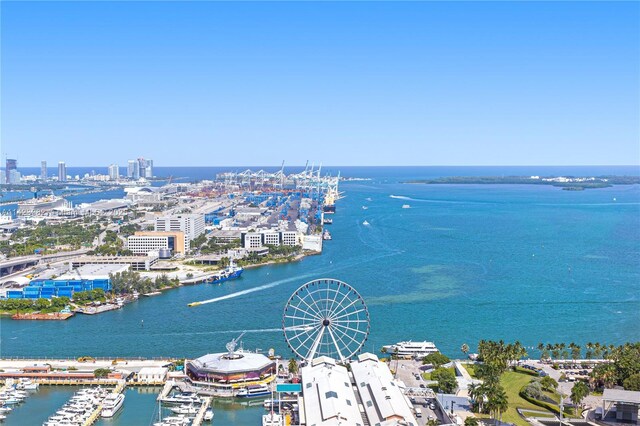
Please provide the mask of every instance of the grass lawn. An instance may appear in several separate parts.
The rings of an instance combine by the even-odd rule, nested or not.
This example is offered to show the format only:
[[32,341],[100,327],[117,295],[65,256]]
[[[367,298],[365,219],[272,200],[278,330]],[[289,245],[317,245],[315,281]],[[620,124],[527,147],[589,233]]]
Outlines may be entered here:
[[547,412],[535,411],[521,410],[524,415],[528,417],[550,418],[555,418],[555,416],[551,413]]
[[523,426],[528,426],[528,424],[525,420],[521,418],[516,409],[516,408],[536,410],[537,411],[544,411],[544,408],[535,405],[527,401],[519,396],[520,389],[531,381],[532,377],[531,375],[521,372],[507,371],[501,377],[501,383],[507,394],[509,403],[509,407],[502,417],[503,422],[514,423]]
[[462,365],[467,371],[472,378],[477,378],[475,372],[475,368],[474,364],[468,363],[462,363]]
[[[422,372],[422,378],[425,380],[432,380],[431,377],[431,373],[424,372],[423,374]],[[447,369],[452,372],[455,376],[455,368],[453,367]]]

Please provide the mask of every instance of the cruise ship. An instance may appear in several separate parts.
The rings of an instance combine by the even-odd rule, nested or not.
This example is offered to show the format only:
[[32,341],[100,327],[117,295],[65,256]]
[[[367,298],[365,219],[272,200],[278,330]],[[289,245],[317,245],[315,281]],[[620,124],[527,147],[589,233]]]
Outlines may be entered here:
[[102,411],[101,416],[106,418],[113,417],[118,411],[122,407],[125,397],[123,394],[110,393],[104,400],[103,403],[103,407]]
[[43,197],[30,199],[30,200],[23,201],[18,203],[18,214],[32,214],[38,211],[46,211],[65,206],[67,201],[64,198],[53,195],[48,195]]
[[439,351],[433,342],[424,341],[420,342],[407,341],[403,341],[392,345],[383,346],[387,353],[391,354],[395,354],[401,357],[412,357],[417,358],[426,356],[430,354],[439,352]]

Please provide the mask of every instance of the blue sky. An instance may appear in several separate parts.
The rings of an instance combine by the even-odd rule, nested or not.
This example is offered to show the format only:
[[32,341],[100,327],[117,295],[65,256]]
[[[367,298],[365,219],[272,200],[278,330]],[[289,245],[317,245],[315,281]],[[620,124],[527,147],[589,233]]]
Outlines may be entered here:
[[529,165],[640,164],[640,5],[636,2],[496,2],[319,3],[269,2],[2,2],[1,151],[24,166],[63,160],[70,166],[125,164],[127,159],[142,156],[154,159],[156,166],[183,165],[212,166],[302,164],[307,160],[333,165]]

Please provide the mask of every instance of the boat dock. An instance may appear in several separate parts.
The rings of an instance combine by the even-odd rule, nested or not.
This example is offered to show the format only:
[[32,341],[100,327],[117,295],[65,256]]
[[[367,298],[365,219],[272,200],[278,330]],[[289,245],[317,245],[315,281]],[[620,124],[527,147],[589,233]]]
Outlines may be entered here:
[[165,384],[162,390],[158,396],[156,401],[162,402],[165,400],[171,391],[176,385],[177,384],[173,381],[169,380]]
[[204,419],[204,416],[211,403],[211,398],[204,398],[204,400],[200,407],[198,412],[192,423],[192,426],[199,426],[203,423]]
[[49,314],[41,313],[34,313],[14,314],[11,318],[15,320],[65,320],[73,316],[73,313],[63,313],[58,312],[54,313],[47,313]]

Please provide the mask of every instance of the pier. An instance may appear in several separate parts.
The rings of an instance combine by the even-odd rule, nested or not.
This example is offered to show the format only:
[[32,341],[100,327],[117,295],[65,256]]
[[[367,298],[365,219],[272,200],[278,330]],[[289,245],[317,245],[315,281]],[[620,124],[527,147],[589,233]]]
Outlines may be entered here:
[[162,390],[158,396],[156,401],[162,402],[165,400],[171,391],[176,385],[175,381],[170,380],[165,383],[165,384]]
[[192,423],[192,426],[199,426],[203,423],[204,419],[204,416],[211,403],[211,398],[204,398],[204,400],[200,407],[200,408],[197,414]]

